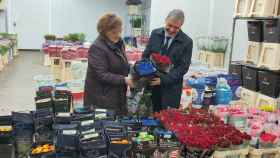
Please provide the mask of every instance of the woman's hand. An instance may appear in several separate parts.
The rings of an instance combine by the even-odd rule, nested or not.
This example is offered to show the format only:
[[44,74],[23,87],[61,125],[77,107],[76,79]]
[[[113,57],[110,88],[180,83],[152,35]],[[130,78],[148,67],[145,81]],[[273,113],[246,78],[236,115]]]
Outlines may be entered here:
[[130,75],[127,77],[125,77],[125,81],[126,85],[127,85],[131,88],[134,88],[135,84],[134,86],[134,82],[131,76]]

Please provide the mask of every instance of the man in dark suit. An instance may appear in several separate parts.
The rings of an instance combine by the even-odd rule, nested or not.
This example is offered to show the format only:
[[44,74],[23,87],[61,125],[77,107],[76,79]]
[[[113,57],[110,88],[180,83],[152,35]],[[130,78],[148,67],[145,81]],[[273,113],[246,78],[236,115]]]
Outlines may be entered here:
[[176,9],[171,11],[168,15],[165,20],[165,27],[156,29],[152,31],[148,44],[143,54],[143,58],[149,58],[151,54],[155,52],[160,53],[163,55],[167,55],[171,60],[172,66],[168,73],[160,73],[159,77],[153,79],[150,83],[150,88],[152,92],[152,96],[153,108],[154,112],[170,107],[173,108],[178,108],[180,104],[183,82],[183,77],[187,72],[189,68],[191,62],[193,43],[192,39],[183,32],[182,33],[181,27],[184,22],[184,13],[180,10]]

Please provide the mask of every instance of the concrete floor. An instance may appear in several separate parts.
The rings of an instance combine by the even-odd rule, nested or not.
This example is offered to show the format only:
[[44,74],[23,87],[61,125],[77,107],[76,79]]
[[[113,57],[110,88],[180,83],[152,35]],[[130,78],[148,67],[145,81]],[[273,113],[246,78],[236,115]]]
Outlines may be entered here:
[[43,66],[43,53],[34,51],[33,52],[29,51],[22,51],[19,56],[18,56],[6,67],[4,69],[0,74],[0,115],[8,114],[12,111],[18,111],[33,110],[35,107],[34,103],[35,89],[35,82],[32,78],[36,75],[49,73],[48,67]]

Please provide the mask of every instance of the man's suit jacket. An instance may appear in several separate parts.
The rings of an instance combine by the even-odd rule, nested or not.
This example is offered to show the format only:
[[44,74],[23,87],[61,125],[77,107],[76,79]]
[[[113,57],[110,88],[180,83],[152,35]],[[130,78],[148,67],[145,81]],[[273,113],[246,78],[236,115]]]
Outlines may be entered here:
[[[189,68],[191,61],[193,45],[192,39],[180,30],[172,42],[168,49],[168,55],[171,60],[173,65],[168,74],[160,74],[161,84],[160,88],[161,94],[161,106],[166,107],[173,107],[177,108],[180,104],[183,82],[183,77],[187,72]],[[165,32],[164,28],[160,28],[152,31],[148,44],[143,54],[143,58],[149,58],[152,53],[156,52],[160,52],[164,42],[165,36]]]

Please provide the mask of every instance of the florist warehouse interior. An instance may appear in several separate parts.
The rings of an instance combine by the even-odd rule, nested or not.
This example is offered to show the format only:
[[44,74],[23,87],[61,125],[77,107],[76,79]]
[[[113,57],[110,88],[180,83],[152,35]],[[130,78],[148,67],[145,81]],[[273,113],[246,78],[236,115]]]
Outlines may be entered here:
[[0,0],[0,158],[280,158],[280,0],[102,0]]

